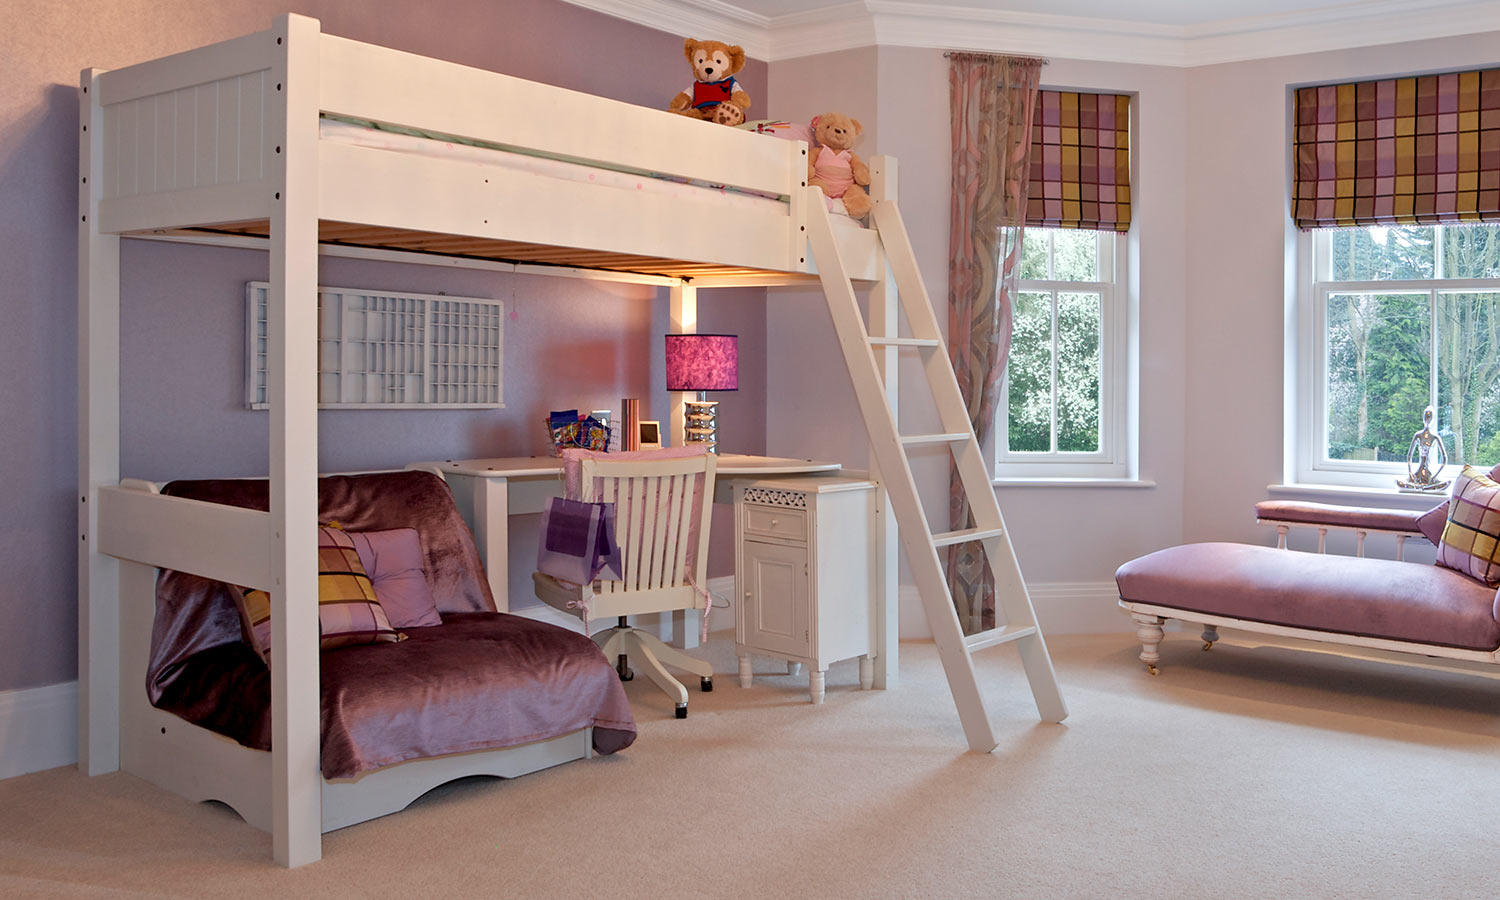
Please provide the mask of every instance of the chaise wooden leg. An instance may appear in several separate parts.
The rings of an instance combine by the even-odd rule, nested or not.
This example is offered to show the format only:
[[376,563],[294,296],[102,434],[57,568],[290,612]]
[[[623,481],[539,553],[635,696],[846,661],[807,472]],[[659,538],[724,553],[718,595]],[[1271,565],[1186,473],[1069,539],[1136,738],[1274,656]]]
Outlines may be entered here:
[[1205,625],[1201,635],[1202,638],[1205,642],[1202,649],[1206,651],[1210,650],[1214,643],[1219,640],[1219,635],[1214,625]]
[[1137,635],[1143,648],[1139,658],[1146,666],[1150,675],[1158,675],[1157,663],[1160,659],[1158,648],[1164,637],[1163,618],[1152,614],[1132,613],[1132,619],[1138,624]]

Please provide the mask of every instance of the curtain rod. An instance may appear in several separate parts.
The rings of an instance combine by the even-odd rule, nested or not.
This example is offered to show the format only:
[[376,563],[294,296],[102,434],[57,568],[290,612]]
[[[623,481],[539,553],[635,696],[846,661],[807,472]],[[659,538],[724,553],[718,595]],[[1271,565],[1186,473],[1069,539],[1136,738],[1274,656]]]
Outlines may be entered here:
[[[950,58],[956,54],[965,55],[1002,55],[1000,54],[987,54],[976,51],[943,51],[943,58]],[[1052,61],[1048,58],[1041,58],[1041,65],[1047,65]]]

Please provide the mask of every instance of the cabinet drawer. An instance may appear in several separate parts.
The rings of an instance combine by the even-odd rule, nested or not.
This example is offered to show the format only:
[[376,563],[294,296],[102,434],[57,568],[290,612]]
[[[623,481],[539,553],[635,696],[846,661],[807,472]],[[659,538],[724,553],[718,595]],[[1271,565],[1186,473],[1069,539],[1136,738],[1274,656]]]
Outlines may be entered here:
[[796,541],[805,542],[807,538],[806,512],[802,510],[746,504],[743,507],[743,527],[745,533]]

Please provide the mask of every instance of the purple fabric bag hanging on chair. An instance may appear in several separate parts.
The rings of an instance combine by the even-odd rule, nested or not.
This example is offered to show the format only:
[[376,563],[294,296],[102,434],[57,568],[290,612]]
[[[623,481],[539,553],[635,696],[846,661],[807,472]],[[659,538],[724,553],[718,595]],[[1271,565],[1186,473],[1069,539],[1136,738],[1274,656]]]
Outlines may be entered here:
[[615,540],[615,509],[613,503],[591,503],[554,496],[543,513],[542,538],[538,548],[537,570],[559,580],[579,585],[588,584],[598,578],[617,580],[623,577],[620,552]]

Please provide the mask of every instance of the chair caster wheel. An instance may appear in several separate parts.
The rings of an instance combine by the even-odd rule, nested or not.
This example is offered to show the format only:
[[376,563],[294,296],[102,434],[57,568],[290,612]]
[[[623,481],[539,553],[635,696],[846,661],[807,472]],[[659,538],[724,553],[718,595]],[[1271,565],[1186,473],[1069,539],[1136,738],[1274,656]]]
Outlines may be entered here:
[[713,691],[713,681],[711,676],[709,677],[703,677],[701,680],[701,689],[704,693]]
[[1155,676],[1159,674],[1158,667],[1154,665],[1148,665],[1147,668],[1150,675]]
[[1207,641],[1203,644],[1202,649],[1204,651],[1209,651],[1213,647],[1214,641]]
[[688,709],[686,704],[676,706],[675,711],[675,717],[678,719],[684,719],[687,717]]
[[633,680],[634,676],[633,670],[628,666],[626,654],[621,654],[618,656],[616,669],[620,680],[625,683]]

